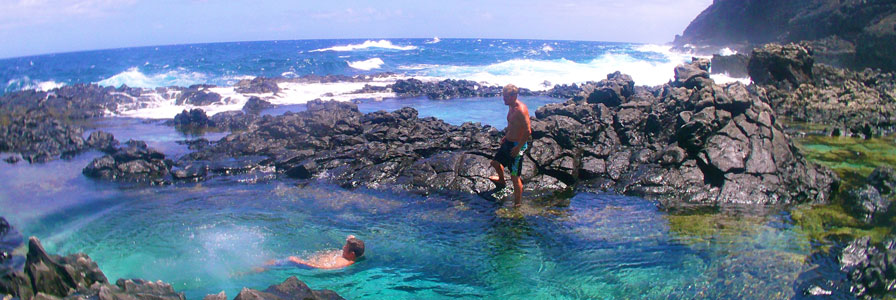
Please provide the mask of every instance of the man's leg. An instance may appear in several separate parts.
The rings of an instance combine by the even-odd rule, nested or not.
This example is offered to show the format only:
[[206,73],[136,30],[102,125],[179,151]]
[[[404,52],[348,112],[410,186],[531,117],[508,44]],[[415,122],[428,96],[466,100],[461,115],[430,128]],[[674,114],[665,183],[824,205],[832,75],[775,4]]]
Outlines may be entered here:
[[511,180],[514,186],[513,195],[514,206],[518,206],[517,207],[521,205],[521,196],[523,187],[522,182],[520,177],[515,175],[511,175]]
[[494,168],[497,173],[497,177],[493,176],[488,179],[492,180],[495,183],[497,187],[502,187],[506,185],[505,181],[506,179],[504,175],[504,169],[500,162],[495,161],[497,160],[492,160],[490,165]]

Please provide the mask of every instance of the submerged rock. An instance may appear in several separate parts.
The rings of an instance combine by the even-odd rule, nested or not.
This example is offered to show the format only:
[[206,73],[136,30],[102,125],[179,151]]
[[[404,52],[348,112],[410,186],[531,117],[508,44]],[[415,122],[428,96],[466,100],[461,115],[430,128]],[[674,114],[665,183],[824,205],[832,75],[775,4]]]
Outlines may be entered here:
[[[299,299],[322,300],[333,300],[344,299],[333,291],[324,289],[320,290],[312,290],[303,282],[299,280],[294,276],[291,276],[282,283],[277,285],[273,285],[262,291],[247,288],[243,288],[233,300],[278,300]],[[226,296],[222,294],[216,295],[209,295],[204,299],[226,299]]]
[[896,291],[896,241],[892,236],[879,245],[872,244],[869,237],[860,238],[850,243],[842,252],[840,259],[841,270],[847,274],[852,284],[851,290],[859,299],[877,299]]

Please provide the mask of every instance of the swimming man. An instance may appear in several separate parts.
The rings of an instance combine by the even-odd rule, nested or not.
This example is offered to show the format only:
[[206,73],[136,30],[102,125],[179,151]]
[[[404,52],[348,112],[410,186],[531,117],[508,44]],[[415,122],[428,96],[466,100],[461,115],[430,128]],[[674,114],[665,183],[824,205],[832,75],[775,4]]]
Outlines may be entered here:
[[509,168],[514,189],[513,194],[514,206],[520,206],[523,186],[520,176],[522,168],[523,154],[528,147],[528,142],[531,136],[531,126],[528,107],[518,99],[519,89],[511,83],[503,88],[503,101],[509,108],[507,119],[508,126],[505,130],[505,135],[501,140],[501,145],[494,158],[491,162],[492,167],[496,170],[498,175],[489,178],[499,188],[506,186],[506,181],[504,174],[504,167]]
[[[346,238],[346,243],[341,250],[332,250],[316,254],[307,259],[303,259],[295,256],[291,256],[285,260],[306,267],[321,269],[337,269],[346,267],[352,264],[364,254],[365,248],[364,242],[351,235]],[[266,263],[266,265],[275,265],[280,263],[275,259]]]

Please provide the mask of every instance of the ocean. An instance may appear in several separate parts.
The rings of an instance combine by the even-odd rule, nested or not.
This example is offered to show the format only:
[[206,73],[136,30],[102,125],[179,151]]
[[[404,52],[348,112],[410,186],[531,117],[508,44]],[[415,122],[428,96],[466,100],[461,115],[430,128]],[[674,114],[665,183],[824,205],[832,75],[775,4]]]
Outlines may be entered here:
[[[669,46],[623,43],[571,41],[476,39],[433,39],[308,40],[218,43],[129,48],[43,55],[0,60],[0,83],[5,83],[2,93],[26,89],[48,90],[56,87],[78,83],[94,83],[104,86],[119,87],[123,85],[151,89],[160,87],[210,84],[218,86],[214,91],[233,100],[224,105],[203,108],[210,113],[239,109],[249,98],[228,88],[240,80],[253,78],[258,76],[292,78],[308,75],[355,75],[392,74],[378,80],[383,86],[397,79],[411,77],[433,80],[448,79],[464,79],[492,85],[504,85],[510,83],[533,90],[546,90],[557,84],[568,84],[599,80],[616,71],[630,74],[638,85],[660,85],[671,80],[674,66],[691,60],[692,55],[672,52]],[[361,88],[365,83],[342,82],[321,84],[293,84],[268,101],[280,105],[300,104],[318,98],[347,101],[360,96],[346,94]],[[119,113],[124,116],[147,118],[170,118],[188,106],[177,106],[173,102],[154,99],[149,106]],[[377,99],[390,98],[388,94],[362,96]],[[713,78],[718,81],[736,80],[723,76]]]

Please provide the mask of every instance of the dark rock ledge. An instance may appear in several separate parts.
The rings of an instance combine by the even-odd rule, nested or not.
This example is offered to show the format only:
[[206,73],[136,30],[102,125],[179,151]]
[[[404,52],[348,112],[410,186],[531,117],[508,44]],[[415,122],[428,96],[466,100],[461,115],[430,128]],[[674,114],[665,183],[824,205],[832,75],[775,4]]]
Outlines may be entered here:
[[[807,202],[827,202],[838,181],[829,170],[806,162],[778,122],[776,114],[755,89],[738,83],[717,86],[708,78],[708,60],[696,60],[692,63],[677,67],[675,80],[660,87],[636,87],[630,77],[617,72],[598,82],[582,85],[583,92],[565,103],[547,105],[537,110],[533,123],[532,149],[526,153],[523,177],[527,192],[537,194],[560,192],[580,185],[657,199],[667,207],[732,203],[755,204],[785,204]],[[175,162],[170,175],[158,174],[160,180],[203,180],[216,173],[232,173],[227,171],[209,171],[225,162],[239,172],[268,168],[299,179],[317,178],[331,181],[346,187],[392,188],[424,193],[445,191],[475,193],[491,189],[489,161],[501,134],[496,128],[470,123],[454,126],[434,118],[418,118],[415,109],[405,108],[392,112],[360,113],[353,103],[311,101],[304,112],[275,116],[231,115],[231,121],[244,123],[247,130],[234,133],[214,143],[204,143],[193,152]]]
[[[24,264],[15,264],[21,260],[9,254],[21,243],[21,236],[0,216],[0,249],[3,255],[0,259],[0,298],[13,297],[24,300],[38,299],[43,300],[62,299],[139,300],[185,300],[184,294],[175,291],[169,284],[160,281],[154,282],[138,279],[119,279],[112,285],[95,262],[86,255],[81,253],[64,256],[51,255],[46,252],[37,238],[31,237],[28,242],[28,250]],[[271,286],[263,291],[245,288],[233,299],[237,300],[260,299],[270,300],[291,299],[344,299],[331,290],[312,290],[304,283],[292,276],[280,284]],[[216,295],[207,295],[205,299],[227,300],[226,295],[222,292]]]

